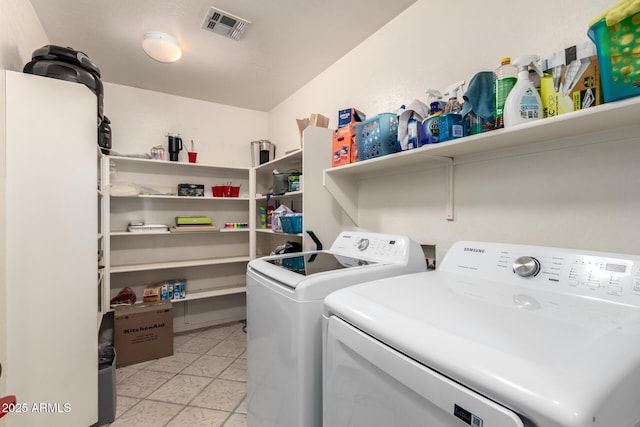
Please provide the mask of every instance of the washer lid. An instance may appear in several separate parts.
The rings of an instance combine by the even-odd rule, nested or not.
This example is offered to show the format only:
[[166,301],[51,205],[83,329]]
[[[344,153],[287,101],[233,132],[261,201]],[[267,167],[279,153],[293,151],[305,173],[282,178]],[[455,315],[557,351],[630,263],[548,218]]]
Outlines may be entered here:
[[271,264],[302,275],[306,276],[319,273],[366,265],[374,265],[378,262],[353,257],[334,254],[327,252],[313,252],[315,253],[295,254],[280,258],[266,258],[265,261]]
[[[634,420],[640,417],[640,409],[631,404],[625,408],[622,402],[637,398],[631,390],[637,389],[640,378],[640,311],[635,307],[588,298],[535,290],[447,272],[435,271],[382,280],[343,289],[328,296],[325,301],[327,314],[336,315],[377,339],[425,365],[544,425],[607,425],[592,422],[592,418],[602,420],[616,412],[616,420]],[[614,410],[615,405],[621,405],[621,410]]]

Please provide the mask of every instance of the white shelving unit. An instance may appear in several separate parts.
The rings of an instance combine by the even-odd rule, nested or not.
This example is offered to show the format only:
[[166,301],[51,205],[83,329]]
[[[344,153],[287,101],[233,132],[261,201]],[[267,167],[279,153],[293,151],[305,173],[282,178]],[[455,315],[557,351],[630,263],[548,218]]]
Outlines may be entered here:
[[[316,245],[305,231],[311,229],[323,243],[324,247],[329,247],[339,233],[342,213],[338,205],[323,186],[323,170],[331,164],[332,129],[309,127],[303,132],[303,149],[296,150],[272,161],[252,168],[252,184],[251,221],[250,226],[252,233],[251,258],[267,255],[279,244],[288,241],[300,242],[304,251],[316,249]],[[286,193],[279,196],[272,196],[268,203],[280,202],[303,214],[302,234],[275,233],[268,229],[259,229],[259,207],[267,203],[265,195],[271,191],[273,184],[273,170],[281,172],[296,170],[301,172],[300,191]]]
[[410,171],[446,165],[449,200],[445,209],[447,219],[453,220],[453,169],[458,161],[474,156],[493,156],[501,153],[505,155],[515,150],[545,151],[564,147],[586,145],[607,141],[630,134],[638,134],[638,117],[640,117],[640,97],[609,103],[571,113],[544,119],[508,129],[502,129],[438,144],[427,145],[416,149],[393,154],[351,164],[324,170],[324,185],[352,221],[358,226],[359,208],[358,204],[359,182],[364,179],[375,176],[400,174]]
[[[249,204],[250,168],[229,167],[111,156],[105,156],[103,166],[109,173],[108,181],[111,189],[121,183],[134,183],[148,192],[159,192],[163,194],[116,196],[117,191],[112,191],[108,200],[109,207],[108,224],[108,252],[109,300],[123,287],[131,287],[141,302],[144,288],[172,279],[186,279],[187,298],[174,300],[174,331],[183,331],[245,318],[245,281],[246,265],[250,258],[250,229],[224,229],[226,223],[249,223]],[[129,221],[140,220],[148,224],[163,224],[174,226],[176,216],[210,216],[217,230],[178,232],[126,232]],[[229,183],[241,186],[240,196],[234,198],[212,197],[211,186]],[[205,190],[204,197],[187,197],[168,194],[177,192],[178,184],[204,184]]]
[[274,207],[283,204],[293,209],[297,212],[303,212],[303,184],[300,191],[288,192],[283,195],[273,195],[267,201],[267,194],[272,193],[273,181],[273,171],[277,170],[281,173],[296,171],[302,173],[301,177],[304,183],[305,175],[303,169],[303,150],[299,149],[280,157],[253,168],[252,175],[254,201],[251,204],[252,210],[251,214],[252,222],[252,227],[255,231],[253,235],[251,253],[253,258],[268,255],[276,246],[289,240],[293,240],[302,243],[302,234],[293,234],[274,232],[269,228],[260,228],[260,207],[270,205]]

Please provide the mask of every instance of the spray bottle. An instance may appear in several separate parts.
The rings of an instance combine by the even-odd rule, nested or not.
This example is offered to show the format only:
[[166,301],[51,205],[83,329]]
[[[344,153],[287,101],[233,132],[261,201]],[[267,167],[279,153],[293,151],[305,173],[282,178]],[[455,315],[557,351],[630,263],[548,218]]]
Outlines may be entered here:
[[441,101],[442,95],[438,90],[432,89],[427,89],[426,92],[428,95],[428,101],[430,108],[429,114],[422,120],[420,127],[420,145],[435,143],[440,142],[440,133],[439,129],[440,123],[440,116],[442,115],[445,102]]
[[462,114],[462,105],[458,99],[458,91],[462,88],[466,81],[460,81],[453,84],[446,88],[445,95],[449,95],[449,99],[444,109],[444,111],[440,119],[440,142],[448,141],[466,136],[466,132],[464,120]]
[[526,55],[516,59],[513,63],[518,69],[518,80],[506,99],[504,110],[504,127],[506,128],[540,119],[543,117],[542,102],[537,90],[529,78],[529,65],[541,78],[543,74],[538,63],[539,57],[536,55]]

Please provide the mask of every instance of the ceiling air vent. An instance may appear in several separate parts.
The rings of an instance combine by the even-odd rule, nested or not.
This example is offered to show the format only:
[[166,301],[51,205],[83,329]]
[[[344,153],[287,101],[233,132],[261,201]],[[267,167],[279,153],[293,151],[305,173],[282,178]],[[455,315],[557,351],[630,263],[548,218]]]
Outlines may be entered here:
[[211,7],[205,18],[201,28],[235,40],[239,40],[251,22],[218,9]]

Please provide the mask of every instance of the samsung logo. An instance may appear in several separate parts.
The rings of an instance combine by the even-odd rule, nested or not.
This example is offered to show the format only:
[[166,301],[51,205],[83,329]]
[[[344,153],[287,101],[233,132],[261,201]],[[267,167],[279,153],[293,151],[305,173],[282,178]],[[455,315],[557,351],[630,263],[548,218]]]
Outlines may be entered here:
[[485,251],[484,249],[474,248],[465,247],[464,250],[464,252],[484,253]]

